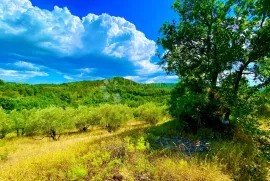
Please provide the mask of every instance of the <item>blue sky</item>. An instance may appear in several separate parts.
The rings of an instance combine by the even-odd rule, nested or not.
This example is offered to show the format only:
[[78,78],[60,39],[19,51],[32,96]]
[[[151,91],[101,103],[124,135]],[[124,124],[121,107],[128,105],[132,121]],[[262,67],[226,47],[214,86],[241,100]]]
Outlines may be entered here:
[[177,17],[170,7],[174,0],[87,0],[1,0],[0,5],[0,78],[6,81],[33,83],[59,83],[72,81],[91,80],[109,78],[116,76],[122,76],[140,82],[177,82],[177,77],[173,75],[166,75],[156,64],[158,58],[154,55],[157,48],[156,41],[158,37],[158,30],[163,23]]

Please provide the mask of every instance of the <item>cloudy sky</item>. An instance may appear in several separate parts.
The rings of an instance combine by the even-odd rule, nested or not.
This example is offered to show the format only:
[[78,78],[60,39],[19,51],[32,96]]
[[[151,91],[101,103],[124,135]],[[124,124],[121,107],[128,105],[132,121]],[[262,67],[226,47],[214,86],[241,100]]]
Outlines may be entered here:
[[74,81],[110,78],[116,76],[122,76],[140,82],[177,82],[177,77],[173,75],[166,75],[155,63],[159,60],[155,55],[157,48],[156,41],[158,37],[158,30],[164,21],[173,19],[175,15],[170,7],[174,0],[138,0],[64,0],[0,0],[0,79],[10,82],[43,83],[60,83]]

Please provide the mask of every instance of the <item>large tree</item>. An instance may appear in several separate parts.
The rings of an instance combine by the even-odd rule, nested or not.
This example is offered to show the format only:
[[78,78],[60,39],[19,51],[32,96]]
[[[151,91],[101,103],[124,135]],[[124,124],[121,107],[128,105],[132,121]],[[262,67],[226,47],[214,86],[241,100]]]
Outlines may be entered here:
[[[177,100],[183,104],[183,96],[186,100],[189,94],[193,96],[193,103],[190,103],[182,109],[188,109],[188,106],[195,107],[189,113],[199,112],[196,120],[203,120],[204,124],[209,123],[212,127],[211,119],[200,109],[208,109],[211,113],[211,118],[221,118],[225,120],[229,120],[233,109],[239,106],[238,102],[248,101],[258,90],[267,86],[270,82],[270,22],[269,17],[270,13],[268,0],[199,0],[176,0],[172,7],[175,12],[179,15],[179,19],[167,22],[161,27],[160,31],[162,35],[158,42],[164,49],[166,53],[159,54],[161,59],[160,63],[167,73],[173,73],[177,75],[181,78],[181,92],[174,97],[174,105],[170,106],[172,110],[178,105]],[[196,103],[201,101],[207,102],[202,106]],[[174,116],[178,116],[176,111],[171,110],[174,114]]]

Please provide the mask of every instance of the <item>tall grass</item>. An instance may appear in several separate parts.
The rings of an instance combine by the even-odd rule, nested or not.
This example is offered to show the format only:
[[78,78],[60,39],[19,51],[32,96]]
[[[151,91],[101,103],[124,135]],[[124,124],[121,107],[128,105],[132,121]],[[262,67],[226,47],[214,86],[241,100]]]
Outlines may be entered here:
[[[220,166],[214,162],[206,162],[203,164],[195,159],[190,159],[180,154],[165,154],[161,151],[152,152],[146,142],[144,138],[140,136],[139,131],[128,128],[125,128],[116,133],[110,134],[105,132],[100,136],[93,136],[87,132],[84,139],[81,134],[71,138],[65,138],[69,140],[75,140],[72,143],[59,145],[62,149],[51,150],[57,146],[53,144],[58,144],[62,141],[56,142],[51,141],[42,143],[40,149],[51,149],[43,154],[26,158],[21,157],[13,166],[7,165],[0,170],[0,178],[5,181],[18,181],[49,180],[109,180],[116,176],[120,176],[125,180],[129,181],[136,180],[224,180],[230,180],[229,176],[223,173]],[[12,141],[18,142],[23,141],[23,137]],[[36,141],[26,143],[32,145],[36,144]],[[36,151],[30,149],[25,151],[29,153]],[[135,133],[139,133],[136,138],[132,137]],[[16,150],[20,152],[24,150]]]

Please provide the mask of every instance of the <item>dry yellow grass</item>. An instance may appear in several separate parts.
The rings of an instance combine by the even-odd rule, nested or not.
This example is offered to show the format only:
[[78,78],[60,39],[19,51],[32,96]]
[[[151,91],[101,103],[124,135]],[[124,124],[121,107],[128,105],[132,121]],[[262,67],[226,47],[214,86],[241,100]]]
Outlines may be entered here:
[[157,175],[156,173],[156,176],[157,180],[169,181],[173,180],[182,181],[192,180],[209,181],[230,181],[231,179],[226,175],[222,173],[220,169],[216,164],[206,163],[199,163],[195,160],[187,162],[186,160],[178,158],[173,159],[171,158],[160,158],[156,160]]
[[[6,161],[0,161],[0,181],[2,181],[1,178],[7,178],[3,180],[14,180],[16,176],[20,181],[20,178],[27,180],[27,175],[22,174],[27,172],[28,169],[34,170],[38,169],[41,165],[45,168],[49,169],[54,167],[50,164],[65,164],[61,161],[73,160],[71,158],[76,156],[76,153],[82,152],[85,147],[98,140],[115,136],[124,132],[132,130],[134,125],[135,127],[139,124],[134,124],[131,126],[127,126],[115,133],[111,134],[104,130],[100,129],[93,130],[89,132],[72,134],[68,135],[64,135],[60,141],[53,141],[50,139],[45,138],[41,140],[36,140],[32,138],[27,137],[23,137],[19,138],[14,137],[3,140],[5,143],[0,148],[0,153],[2,149],[3,150],[8,150],[8,156]],[[18,177],[13,174],[17,172],[21,172]],[[42,161],[43,162],[48,165],[42,165]],[[139,127],[143,127],[146,125],[142,125]]]
[[0,163],[0,181],[22,181],[45,180],[106,180],[106,178],[112,178],[113,174],[118,173],[122,175],[126,181],[139,180],[146,178],[153,180],[177,180],[181,181],[188,180],[223,181],[231,180],[228,176],[223,174],[220,170],[217,164],[201,163],[194,161],[187,161],[183,158],[179,157],[173,157],[159,156],[149,157],[148,153],[141,150],[129,150],[123,142],[123,138],[131,132],[138,131],[134,128],[144,128],[146,125],[133,125],[120,129],[117,133],[110,134],[105,131],[98,129],[91,132],[80,134],[73,134],[64,136],[60,141],[51,141],[47,139],[39,140],[34,140],[30,138],[18,138],[8,139],[6,143],[1,149],[8,149],[10,152],[7,160]]
[[[26,137],[18,138],[14,138],[6,140],[3,140],[6,142],[5,146],[1,147],[0,148],[0,149],[4,150],[8,150],[8,156],[7,161],[1,163],[0,165],[0,169],[2,170],[8,167],[13,166],[23,161],[33,158],[59,151],[62,151],[66,149],[70,146],[84,140],[91,140],[96,139],[102,137],[108,136],[108,132],[107,134],[106,131],[97,130],[93,133],[89,132],[81,134],[67,135],[63,136],[61,140],[59,141],[52,141],[51,139],[45,138],[41,140],[36,140],[32,138]],[[102,135],[102,136],[98,134],[97,133],[103,134]]]

